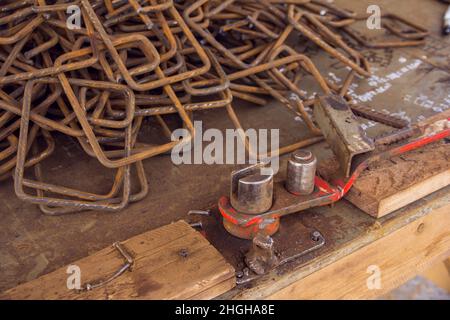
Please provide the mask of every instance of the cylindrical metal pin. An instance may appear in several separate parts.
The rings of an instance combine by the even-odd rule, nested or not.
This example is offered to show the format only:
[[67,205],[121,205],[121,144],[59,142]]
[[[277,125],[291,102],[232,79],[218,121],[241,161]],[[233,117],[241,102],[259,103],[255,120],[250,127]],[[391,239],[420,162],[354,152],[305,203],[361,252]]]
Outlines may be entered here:
[[305,150],[297,150],[292,154],[291,158],[288,162],[287,166],[287,170],[286,189],[290,192],[297,195],[306,195],[311,194],[314,190],[314,183],[316,171],[317,163],[317,159],[311,151]]
[[260,214],[266,212],[271,208],[273,199],[273,174],[265,175],[261,174],[259,169],[255,172],[250,172],[238,178],[235,193],[232,191],[231,200],[232,206],[239,212],[250,214]]

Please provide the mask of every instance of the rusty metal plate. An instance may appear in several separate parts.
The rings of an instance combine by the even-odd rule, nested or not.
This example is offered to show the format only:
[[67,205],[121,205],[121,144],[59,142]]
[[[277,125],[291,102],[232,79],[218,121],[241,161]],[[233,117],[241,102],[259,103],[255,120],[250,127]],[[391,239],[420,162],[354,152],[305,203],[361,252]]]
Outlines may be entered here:
[[[279,231],[272,237],[274,241],[274,250],[280,262],[277,270],[293,263],[310,259],[313,255],[317,255],[326,245],[326,234],[328,234],[328,230],[323,230],[318,229],[314,226],[305,226],[300,215],[291,215],[284,218]],[[201,218],[203,228],[201,232],[208,240],[224,257],[237,271],[237,282],[240,284],[245,284],[255,279],[259,278],[259,276],[249,271],[245,264],[245,255],[249,252],[252,247],[252,241],[240,239],[229,234],[224,228],[222,224],[222,218],[216,207],[214,208],[211,216]],[[318,231],[320,234],[319,239],[314,239],[313,234]]]
[[375,147],[373,141],[367,137],[366,133],[362,129],[360,124],[354,115],[349,106],[342,97],[336,96],[319,96],[316,101],[314,112],[315,118],[321,130],[336,156],[340,164],[340,167],[347,178],[350,174],[351,163],[354,156],[374,150]]

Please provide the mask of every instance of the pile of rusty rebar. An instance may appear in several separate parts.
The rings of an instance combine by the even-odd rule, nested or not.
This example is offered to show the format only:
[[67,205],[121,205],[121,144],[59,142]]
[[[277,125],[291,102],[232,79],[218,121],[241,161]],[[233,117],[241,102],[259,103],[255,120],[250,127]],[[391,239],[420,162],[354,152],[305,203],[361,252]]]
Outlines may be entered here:
[[[88,210],[116,211],[147,196],[148,188],[142,160],[168,152],[179,142],[171,140],[171,131],[165,117],[171,113],[180,118],[179,125],[190,131],[190,137],[184,138],[187,142],[194,136],[193,113],[198,110],[224,108],[237,128],[244,128],[232,107],[233,97],[264,106],[270,98],[275,98],[303,119],[313,137],[279,149],[280,154],[321,141],[321,133],[308,113],[314,102],[313,93],[304,91],[303,80],[315,81],[319,93],[341,95],[351,102],[348,89],[355,75],[368,76],[370,72],[368,64],[362,55],[350,46],[350,39],[368,47],[397,47],[423,44],[427,31],[393,15],[384,15],[384,28],[399,39],[395,41],[371,42],[349,28],[353,23],[367,18],[320,0],[101,0],[94,1],[7,0],[0,2],[0,181],[14,177],[15,192],[20,199],[37,204],[45,214],[55,215]],[[98,194],[44,182],[41,162],[54,152],[56,134],[63,134],[76,140],[85,152],[106,167],[116,170],[114,182],[107,194]],[[309,57],[288,44],[292,34],[299,41],[315,45],[348,68],[348,74],[342,86],[337,86],[323,77]],[[140,134],[145,127],[156,123],[169,142],[157,145],[139,141]],[[383,121],[383,115],[353,103],[352,107],[358,115]],[[75,25],[67,12],[76,13],[78,8],[80,25]],[[132,194],[132,180],[139,183],[140,191]],[[133,166],[137,179],[130,177]],[[155,118],[156,122],[143,121],[149,117]],[[393,123],[400,128],[403,123]]]

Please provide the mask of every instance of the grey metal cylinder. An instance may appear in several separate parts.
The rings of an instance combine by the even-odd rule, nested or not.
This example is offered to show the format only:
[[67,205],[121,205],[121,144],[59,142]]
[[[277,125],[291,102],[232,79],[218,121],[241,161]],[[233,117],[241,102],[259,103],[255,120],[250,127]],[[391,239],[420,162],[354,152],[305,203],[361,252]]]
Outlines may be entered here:
[[266,175],[262,175],[259,169],[252,172],[246,172],[241,176],[237,177],[236,182],[235,190],[232,190],[231,195],[231,204],[237,211],[248,214],[260,214],[266,212],[272,207],[273,197],[273,174]]
[[287,177],[285,186],[288,191],[294,194],[299,195],[306,195],[311,194],[314,190],[314,184],[317,165],[317,159],[311,151],[305,150],[297,150],[292,154],[291,158],[288,162],[287,167]]

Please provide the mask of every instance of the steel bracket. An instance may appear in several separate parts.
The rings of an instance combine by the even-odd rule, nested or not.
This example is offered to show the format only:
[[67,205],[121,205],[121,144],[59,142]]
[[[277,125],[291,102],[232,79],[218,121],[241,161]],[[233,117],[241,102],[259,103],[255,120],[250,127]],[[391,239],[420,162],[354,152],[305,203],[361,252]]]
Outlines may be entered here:
[[369,152],[375,150],[375,144],[366,134],[362,129],[356,117],[347,103],[342,97],[335,95],[329,95],[325,96],[319,96],[316,100],[314,111],[315,119],[327,141],[337,158],[340,165],[340,169],[346,178],[350,175],[352,160],[355,155]]

